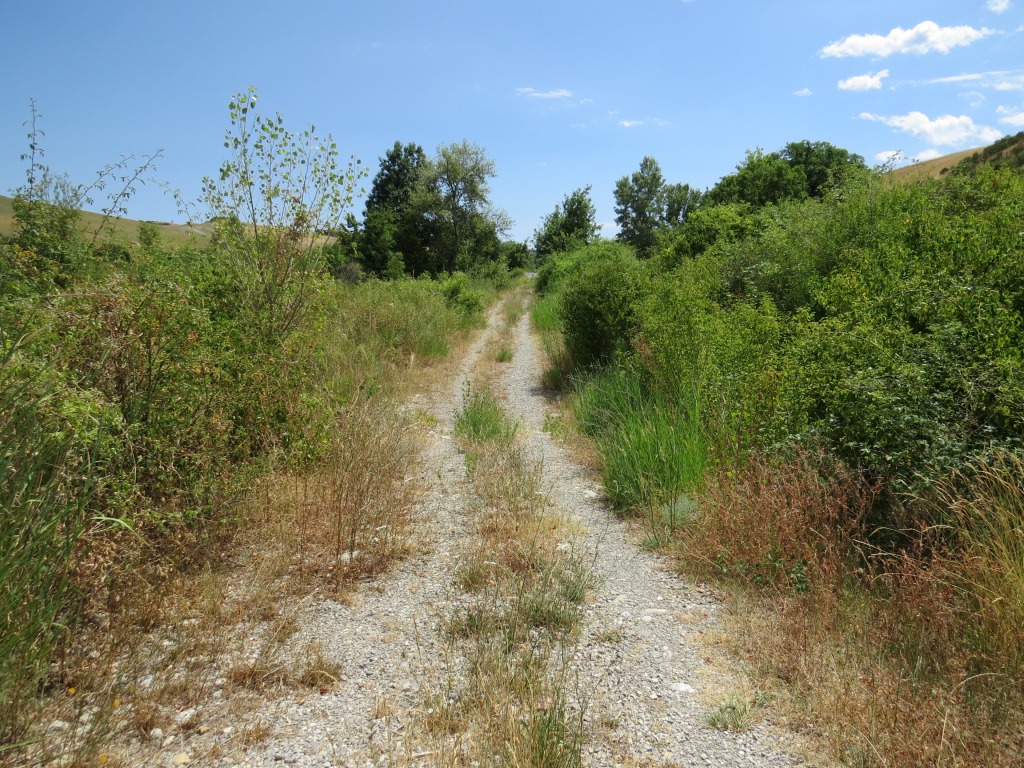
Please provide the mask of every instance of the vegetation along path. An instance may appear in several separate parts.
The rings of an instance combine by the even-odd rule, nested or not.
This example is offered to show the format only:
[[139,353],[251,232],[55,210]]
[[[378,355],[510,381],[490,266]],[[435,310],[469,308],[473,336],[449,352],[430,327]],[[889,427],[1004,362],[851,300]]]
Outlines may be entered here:
[[[458,377],[412,399],[409,407],[421,411],[427,435],[419,473],[427,486],[415,515],[424,540],[416,553],[346,602],[318,601],[297,618],[300,629],[290,642],[296,649],[314,646],[341,671],[335,684],[319,694],[288,696],[266,703],[255,716],[267,725],[268,737],[243,750],[211,755],[211,764],[261,766],[473,765],[570,766],[792,766],[803,761],[785,752],[786,740],[766,724],[747,723],[746,699],[701,638],[716,631],[717,602],[703,590],[684,583],[661,568],[657,557],[634,544],[625,525],[609,514],[594,478],[543,429],[549,405],[540,386],[543,363],[519,295],[520,308],[513,315],[499,306],[489,314],[487,327],[465,355]],[[522,636],[505,626],[505,659],[519,654],[520,664],[488,661],[480,646],[460,642],[485,615],[512,615],[512,605],[524,603],[522,581],[515,595],[501,594],[493,578],[474,594],[467,571],[486,506],[474,481],[488,481],[477,454],[457,439],[459,417],[482,385],[490,388],[518,433],[519,464],[532,469],[538,503],[527,510],[551,521],[551,549],[587,571],[576,624],[543,652],[543,638],[534,628]],[[511,360],[501,367],[487,361],[501,332],[511,350]],[[519,470],[493,465],[490,480],[507,478]],[[508,670],[504,693],[494,690],[502,668]],[[498,554],[484,554],[480,564],[497,567]],[[539,669],[533,682],[514,681]],[[502,711],[496,698],[514,702]]]

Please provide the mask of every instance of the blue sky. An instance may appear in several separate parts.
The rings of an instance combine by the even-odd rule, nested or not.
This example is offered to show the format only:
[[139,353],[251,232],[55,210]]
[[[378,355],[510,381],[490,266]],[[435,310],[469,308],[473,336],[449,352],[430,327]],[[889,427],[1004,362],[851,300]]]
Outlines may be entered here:
[[[381,1],[268,3],[263,0],[191,2],[36,2],[11,3],[5,10],[0,96],[0,190],[6,193],[24,181],[25,122],[31,97],[44,119],[46,162],[78,182],[89,182],[101,166],[124,155],[165,151],[155,175],[195,201],[202,178],[220,167],[229,96],[255,84],[265,111],[279,111],[293,130],[312,123],[375,171],[380,157],[396,140],[418,142],[431,154],[439,144],[467,140],[483,146],[498,167],[491,198],[516,221],[510,236],[526,240],[565,194],[590,183],[600,222],[614,222],[614,180],[637,169],[644,155],[655,156],[668,180],[706,188],[734,169],[748,148],[778,149],[788,141],[824,139],[875,162],[898,150],[907,158],[925,158],[983,144],[1024,129],[1024,0],[840,2],[701,0],[450,2]],[[180,221],[172,199],[149,185],[129,204],[130,217]]]

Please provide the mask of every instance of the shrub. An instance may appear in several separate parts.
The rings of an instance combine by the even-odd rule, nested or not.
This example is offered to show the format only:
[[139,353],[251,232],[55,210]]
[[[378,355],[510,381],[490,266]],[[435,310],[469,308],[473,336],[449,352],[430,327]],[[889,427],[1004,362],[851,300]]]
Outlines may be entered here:
[[631,337],[637,323],[636,304],[643,291],[644,269],[637,259],[630,257],[604,258],[583,264],[571,282],[565,285],[562,294],[561,314],[565,343],[576,365],[585,367],[608,362],[629,349]]
[[483,310],[483,299],[480,293],[470,287],[468,276],[462,272],[455,272],[443,279],[440,284],[441,291],[449,307],[455,309],[467,318],[479,316]]

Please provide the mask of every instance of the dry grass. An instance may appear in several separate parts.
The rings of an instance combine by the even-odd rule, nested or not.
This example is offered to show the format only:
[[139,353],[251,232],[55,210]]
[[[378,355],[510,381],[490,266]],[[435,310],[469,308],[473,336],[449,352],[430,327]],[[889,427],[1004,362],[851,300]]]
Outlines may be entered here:
[[[580,766],[583,731],[583,699],[570,676],[567,651],[580,621],[580,606],[590,585],[590,573],[561,543],[568,534],[566,525],[550,508],[540,485],[544,468],[529,455],[511,427],[488,430],[482,439],[463,438],[463,449],[472,457],[470,473],[478,503],[474,518],[475,540],[466,548],[456,576],[460,586],[474,596],[470,605],[454,610],[449,617],[450,654],[464,659],[460,679],[433,685],[425,703],[422,725],[435,736],[433,763],[437,765],[492,764],[497,756],[505,766],[540,767]],[[467,400],[466,409],[477,408],[474,400]],[[488,404],[498,403],[492,395],[487,395]],[[508,419],[499,410],[497,418]]]
[[[182,527],[161,533],[104,530],[86,534],[82,543],[93,543],[80,567],[79,583],[92,585],[83,614],[89,622],[56,671],[50,685],[75,693],[51,697],[47,709],[38,713],[42,740],[28,748],[0,753],[0,764],[95,764],[100,751],[131,738],[142,738],[128,764],[161,745],[149,736],[156,729],[190,738],[200,731],[230,725],[248,716],[268,692],[289,688],[329,690],[341,674],[337,664],[315,648],[302,648],[296,641],[302,613],[311,601],[327,591],[341,598],[362,580],[383,571],[412,551],[410,510],[418,490],[410,475],[415,471],[418,449],[407,419],[383,399],[362,399],[339,411],[327,459],[306,472],[270,471],[235,509],[245,524],[206,530]],[[255,743],[270,734],[265,722],[233,730],[233,743]],[[202,723],[179,718],[190,709],[202,710]],[[70,731],[45,729],[54,720],[73,724]]]
[[[1023,468],[1018,458],[1003,457],[951,482],[936,502],[951,523],[915,536],[921,544],[892,554],[866,544],[864,524],[873,491],[842,468],[807,454],[787,463],[757,459],[704,489],[696,517],[672,538],[680,567],[697,577],[729,582],[727,635],[758,683],[778,696],[777,710],[799,729],[812,732],[830,755],[850,766],[1008,766],[1021,764],[1024,747],[1021,687],[1021,593]],[[744,707],[723,703],[715,719],[741,721]]]

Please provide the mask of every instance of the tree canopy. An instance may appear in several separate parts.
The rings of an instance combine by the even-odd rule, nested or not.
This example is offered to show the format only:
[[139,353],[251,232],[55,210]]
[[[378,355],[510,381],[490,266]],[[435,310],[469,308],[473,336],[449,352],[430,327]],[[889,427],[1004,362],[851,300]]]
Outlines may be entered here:
[[563,202],[556,205],[555,210],[544,218],[540,228],[534,232],[535,250],[539,258],[543,259],[555,252],[571,250],[589,244],[596,238],[600,228],[596,221],[596,210],[590,196],[590,185],[584,188],[575,190],[564,198]]

